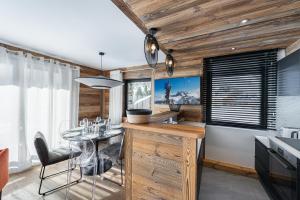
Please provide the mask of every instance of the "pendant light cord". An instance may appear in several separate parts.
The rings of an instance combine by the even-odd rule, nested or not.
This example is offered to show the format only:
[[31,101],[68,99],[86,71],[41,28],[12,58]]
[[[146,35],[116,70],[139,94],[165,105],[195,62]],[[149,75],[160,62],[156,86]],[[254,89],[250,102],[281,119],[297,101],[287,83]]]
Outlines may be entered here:
[[103,68],[102,63],[102,55],[100,55],[101,57],[101,71],[103,71],[102,68]]
[[99,54],[101,58],[101,64],[100,62],[101,65],[100,70],[102,71],[103,70],[103,66],[102,59],[103,55],[105,55],[105,53],[103,52],[99,52]]

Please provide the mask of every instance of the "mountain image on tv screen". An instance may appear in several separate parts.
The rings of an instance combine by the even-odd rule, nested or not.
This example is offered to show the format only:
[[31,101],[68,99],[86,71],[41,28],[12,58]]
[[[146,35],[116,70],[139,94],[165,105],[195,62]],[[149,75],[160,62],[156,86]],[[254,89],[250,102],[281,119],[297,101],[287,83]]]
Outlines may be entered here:
[[192,77],[185,77],[175,78],[159,79],[155,80],[155,104],[169,104],[192,105],[199,105],[200,103],[200,78],[199,76],[196,76]]

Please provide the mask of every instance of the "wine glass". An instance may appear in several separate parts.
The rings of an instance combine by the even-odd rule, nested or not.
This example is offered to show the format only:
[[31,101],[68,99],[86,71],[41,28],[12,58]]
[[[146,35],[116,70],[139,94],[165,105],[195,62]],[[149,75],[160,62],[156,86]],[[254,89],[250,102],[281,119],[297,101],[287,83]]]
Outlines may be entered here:
[[80,120],[79,125],[80,127],[84,127],[85,125],[84,121],[82,120]]
[[88,127],[89,123],[89,122],[88,118],[84,118],[83,120],[84,124],[84,127]]
[[95,121],[98,125],[101,121],[102,120],[101,117],[97,116],[95,120]]
[[110,131],[111,127],[111,119],[107,119],[106,128],[106,132],[108,133]]

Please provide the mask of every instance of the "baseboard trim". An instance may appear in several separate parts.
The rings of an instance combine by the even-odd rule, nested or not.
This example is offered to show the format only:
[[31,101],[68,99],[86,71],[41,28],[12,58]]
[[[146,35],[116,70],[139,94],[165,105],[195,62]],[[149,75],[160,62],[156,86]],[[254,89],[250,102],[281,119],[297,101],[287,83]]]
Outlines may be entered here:
[[212,160],[208,159],[204,159],[204,166],[211,168],[218,169],[216,170],[221,170],[235,174],[241,175],[254,178],[258,178],[258,176],[255,170],[255,169],[245,167],[229,163],[224,163],[226,162]]

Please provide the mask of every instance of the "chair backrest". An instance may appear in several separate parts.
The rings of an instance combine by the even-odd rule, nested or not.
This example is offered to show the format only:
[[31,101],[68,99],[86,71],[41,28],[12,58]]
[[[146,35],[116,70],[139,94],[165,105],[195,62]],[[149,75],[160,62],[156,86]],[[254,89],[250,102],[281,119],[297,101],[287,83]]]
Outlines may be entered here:
[[125,138],[125,130],[123,129],[122,137],[121,141],[121,145],[119,155],[119,160],[122,160],[124,158],[125,148],[125,140],[124,142]]
[[81,139],[79,140],[70,140],[69,143],[69,147],[71,152],[81,152],[77,159],[74,161],[75,163],[80,165],[80,167],[87,167],[92,165],[93,164],[92,160],[96,158],[96,145],[94,139],[93,139],[88,136],[80,136]]
[[[8,167],[9,153],[8,149],[2,149],[4,150],[0,150],[0,191],[1,191],[8,181],[9,177],[8,172]],[[1,200],[1,196],[0,198]]]
[[34,144],[39,158],[43,166],[46,166],[49,160],[49,151],[48,146],[46,140],[44,136],[41,132],[37,132],[34,139]]

